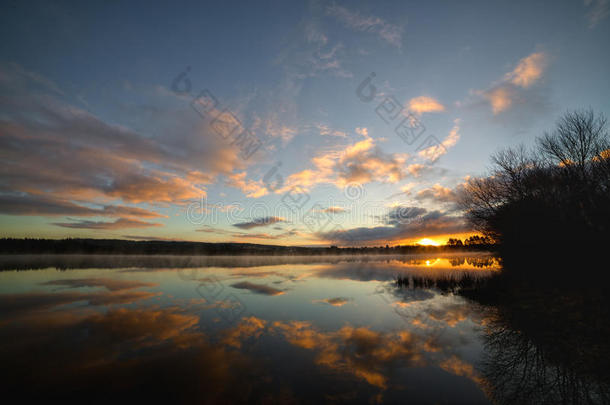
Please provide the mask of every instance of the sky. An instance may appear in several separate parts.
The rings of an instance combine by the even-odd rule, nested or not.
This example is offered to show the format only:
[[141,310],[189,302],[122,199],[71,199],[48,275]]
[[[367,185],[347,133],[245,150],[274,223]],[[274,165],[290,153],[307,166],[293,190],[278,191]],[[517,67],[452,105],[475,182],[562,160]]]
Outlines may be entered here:
[[610,51],[610,0],[530,1],[397,1],[377,2],[275,1],[263,2],[174,2],[163,5],[146,2],[32,2],[4,1],[0,20],[0,236],[54,238],[76,237],[207,241],[313,246],[318,245],[371,246],[413,243],[425,238],[442,244],[450,236],[465,237],[472,232],[455,200],[468,178],[486,175],[494,151],[520,144],[531,145],[567,110],[586,108],[610,115]]

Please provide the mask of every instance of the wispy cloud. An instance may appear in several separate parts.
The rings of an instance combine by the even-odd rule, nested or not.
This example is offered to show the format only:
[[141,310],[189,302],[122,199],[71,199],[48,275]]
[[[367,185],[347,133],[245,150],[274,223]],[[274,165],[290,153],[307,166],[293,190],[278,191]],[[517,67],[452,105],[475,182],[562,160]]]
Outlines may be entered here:
[[130,228],[137,228],[158,227],[163,225],[159,223],[151,223],[134,219],[119,218],[112,222],[102,221],[94,221],[84,220],[72,222],[54,223],[52,224],[54,225],[67,228],[80,229],[87,229],[108,230]]
[[327,13],[337,19],[346,26],[357,31],[374,33],[388,43],[399,48],[402,46],[402,39],[403,29],[401,26],[389,23],[381,18],[376,16],[365,16],[355,11],[352,11],[344,7],[335,4],[327,8]]
[[317,124],[316,127],[318,130],[320,135],[325,136],[330,136],[343,137],[343,138],[347,137],[347,132],[335,129],[334,129],[325,124]]
[[330,206],[332,207],[328,207],[322,210],[322,212],[326,213],[335,214],[339,214],[347,212],[347,211],[345,208],[336,206]]
[[266,226],[274,224],[280,222],[285,222],[285,219],[280,217],[271,216],[269,217],[263,217],[254,219],[253,221],[234,224],[232,225],[241,229],[250,229],[258,227]]
[[128,290],[143,287],[154,287],[159,285],[157,284],[130,280],[123,280],[103,278],[89,278],[85,279],[66,279],[54,280],[43,283],[45,285],[64,286],[68,288],[97,287],[102,287],[110,291]]
[[459,129],[460,120],[455,118],[454,124],[447,137],[444,138],[440,145],[436,144],[422,150],[418,154],[423,158],[433,161],[437,160],[438,158],[447,153],[450,148],[456,145],[460,138]]
[[584,0],[584,5],[591,9],[587,14],[589,22],[589,28],[593,28],[599,24],[603,20],[609,16],[610,10],[610,0]]
[[291,141],[298,133],[297,128],[286,124],[280,118],[276,112],[273,112],[268,114],[265,118],[255,117],[254,121],[249,129],[253,131],[261,131],[265,137],[278,138],[285,144]]
[[5,214],[14,215],[57,216],[67,215],[84,217],[97,216],[114,216],[129,217],[152,218],[167,217],[159,213],[141,208],[121,205],[107,205],[87,206],[64,200],[47,195],[13,194],[0,194],[0,212]]
[[[116,220],[112,222],[95,221],[57,222],[56,225],[70,228],[103,229],[160,226],[135,219],[164,216],[142,208],[130,207],[125,203],[154,205],[185,204],[206,194],[206,186],[214,182],[220,174],[228,174],[245,166],[237,153],[237,147],[221,139],[191,110],[168,113],[152,119],[167,119],[167,122],[156,122],[160,127],[173,129],[152,134],[143,134],[127,127],[109,123],[90,113],[65,101],[57,85],[39,75],[11,65],[0,67],[0,90],[8,96],[0,99],[0,105],[4,118],[0,123],[0,169],[3,188],[0,198],[0,209],[3,213],[25,215],[115,216]],[[173,94],[168,96],[167,102],[175,102]]]

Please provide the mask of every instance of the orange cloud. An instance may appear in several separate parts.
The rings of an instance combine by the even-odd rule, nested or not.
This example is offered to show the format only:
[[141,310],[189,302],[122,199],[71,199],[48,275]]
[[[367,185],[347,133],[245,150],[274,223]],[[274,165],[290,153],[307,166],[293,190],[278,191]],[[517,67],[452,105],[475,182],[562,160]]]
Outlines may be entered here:
[[355,130],[356,133],[363,136],[368,137],[368,129],[365,127],[357,127]]
[[255,198],[259,198],[268,194],[269,192],[265,186],[262,181],[255,181],[246,179],[247,174],[244,170],[244,172],[234,173],[229,175],[228,178],[227,185],[233,187],[237,188],[243,192],[247,197]]
[[334,332],[321,332],[314,328],[311,323],[301,321],[283,322],[275,321],[273,325],[273,330],[284,335],[287,340],[294,345],[317,352],[316,363],[333,370],[350,373],[372,385],[382,389],[387,388],[388,374],[388,369],[393,361],[399,360],[416,366],[423,365],[423,359],[419,351],[415,337],[406,331],[387,333],[377,332],[365,327],[355,328],[351,326],[346,326]]
[[419,156],[420,156],[431,161],[434,161],[440,157],[447,153],[448,149],[452,147],[460,140],[459,128],[460,119],[454,119],[454,125],[450,131],[448,136],[440,144],[435,144],[429,147],[424,149],[419,152]]
[[[27,215],[117,216],[116,222],[75,224],[62,223],[62,226],[101,229],[153,226],[136,219],[160,216],[147,210],[119,205],[125,202],[140,203],[184,204],[191,200],[206,195],[206,185],[213,182],[221,174],[227,174],[243,168],[245,164],[239,155],[239,146],[222,139],[203,121],[195,114],[186,118],[179,113],[164,114],[164,122],[157,122],[160,128],[174,127],[179,130],[163,131],[154,135],[142,133],[108,122],[57,97],[58,91],[31,92],[32,80],[36,75],[19,68],[0,66],[0,75],[8,80],[0,80],[0,92],[21,95],[0,100],[0,107],[7,118],[0,123],[0,148],[2,155],[0,166],[5,193],[0,204],[0,213]],[[31,200],[21,209],[15,196]],[[280,129],[280,136],[288,136],[290,131]],[[88,204],[103,207],[90,209]]]
[[432,187],[428,188],[418,191],[416,195],[416,199],[421,200],[427,199],[439,202],[451,202],[455,201],[456,197],[454,190],[446,187],[441,186],[440,184],[436,183]]
[[222,342],[227,345],[239,348],[242,346],[242,341],[248,338],[253,337],[258,338],[262,334],[267,322],[254,316],[243,318],[236,327],[227,330],[223,333]]
[[502,79],[494,84],[491,88],[481,91],[474,91],[474,94],[481,96],[488,101],[492,108],[494,115],[504,112],[513,106],[517,100],[523,104],[524,97],[523,92],[541,79],[548,64],[548,58],[546,54],[541,52],[531,54],[520,60],[516,67],[511,71],[505,74]]
[[483,385],[484,381],[476,372],[471,364],[465,362],[454,355],[449,358],[441,362],[439,365],[442,369],[452,374],[465,377],[473,381],[478,385]]
[[409,109],[414,112],[421,115],[422,113],[433,112],[440,112],[445,110],[445,106],[435,99],[431,97],[425,96],[419,96],[421,97],[412,98],[409,102]]
[[493,114],[497,114],[508,109],[512,104],[511,93],[509,89],[503,87],[499,87],[484,94],[485,98],[491,103]]
[[295,187],[307,190],[316,185],[325,183],[332,184],[339,188],[343,188],[351,183],[364,184],[375,181],[390,183],[395,183],[406,177],[409,172],[414,173],[421,167],[417,166],[406,166],[408,155],[403,153],[388,154],[381,151],[376,145],[374,140],[366,135],[366,139],[347,146],[342,150],[335,150],[323,153],[313,158],[312,162],[315,168],[302,170],[287,177],[283,188],[275,190],[279,194],[284,193]]
[[347,211],[345,208],[337,206],[330,206],[332,207],[328,207],[322,210],[322,212],[327,213],[335,214],[339,214],[343,213]]
[[546,67],[547,62],[547,58],[545,54],[540,52],[541,53],[534,53],[520,60],[519,64],[517,66],[513,71],[506,74],[505,79],[518,86],[525,88],[529,87],[537,81],[542,75]]

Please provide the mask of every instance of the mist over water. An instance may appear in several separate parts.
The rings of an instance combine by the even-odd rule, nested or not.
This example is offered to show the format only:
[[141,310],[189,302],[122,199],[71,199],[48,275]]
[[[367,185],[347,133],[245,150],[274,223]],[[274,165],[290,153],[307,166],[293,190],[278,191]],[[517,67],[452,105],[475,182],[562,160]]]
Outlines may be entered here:
[[218,267],[249,267],[279,265],[326,263],[330,264],[345,263],[384,263],[401,264],[405,267],[417,268],[423,266],[437,268],[450,268],[487,267],[492,266],[499,269],[499,259],[487,253],[458,253],[443,254],[423,254],[407,255],[403,254],[385,255],[345,255],[303,256],[289,255],[267,256],[240,256],[170,255],[134,255],[82,254],[0,255],[0,270],[57,268],[62,269],[89,268],[176,268]]

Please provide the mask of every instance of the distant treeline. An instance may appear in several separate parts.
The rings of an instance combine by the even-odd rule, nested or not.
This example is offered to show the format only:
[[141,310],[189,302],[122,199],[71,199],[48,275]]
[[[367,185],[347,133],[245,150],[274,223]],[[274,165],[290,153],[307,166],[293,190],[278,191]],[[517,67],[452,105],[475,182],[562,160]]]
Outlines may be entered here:
[[458,238],[449,238],[446,245],[448,247],[458,248],[461,247],[473,248],[478,249],[482,247],[486,250],[488,249],[492,249],[496,246],[493,241],[490,237],[486,236],[473,235],[463,241]]
[[438,253],[446,251],[485,251],[494,250],[495,244],[484,243],[438,246],[423,246],[415,245],[367,247],[300,247],[236,243],[216,243],[173,241],[138,241],[111,239],[39,239],[27,238],[23,239],[9,238],[2,238],[0,242],[0,254],[123,254],[146,255],[327,255],[380,254]]

